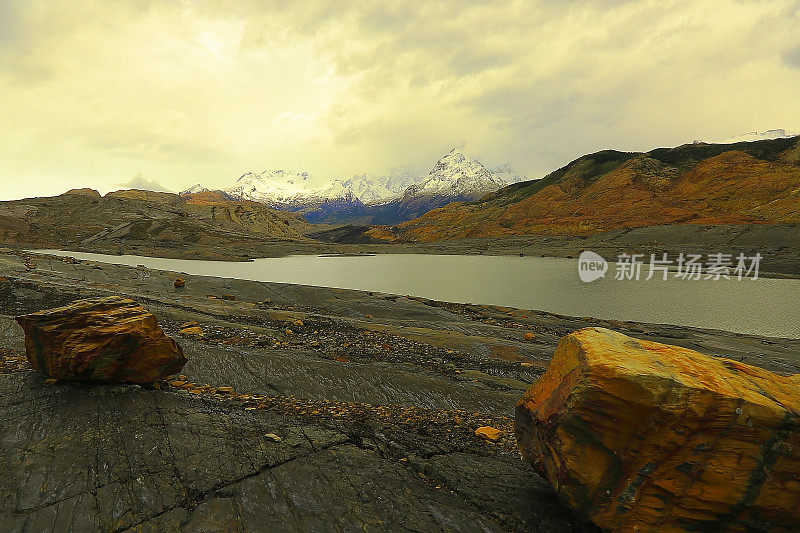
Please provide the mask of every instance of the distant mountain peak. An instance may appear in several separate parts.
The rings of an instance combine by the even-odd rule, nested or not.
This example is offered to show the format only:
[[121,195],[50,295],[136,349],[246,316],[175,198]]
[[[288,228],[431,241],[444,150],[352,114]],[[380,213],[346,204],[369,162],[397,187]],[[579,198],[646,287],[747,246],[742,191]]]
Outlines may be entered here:
[[464,154],[459,148],[454,148],[440,159],[436,164],[440,163],[448,165],[460,164],[468,159]]
[[460,199],[476,199],[486,193],[494,191],[508,184],[504,180],[495,176],[490,172],[479,162],[464,155],[458,148],[455,148],[438,160],[428,175],[427,178],[409,187],[405,192],[404,197],[440,195]]

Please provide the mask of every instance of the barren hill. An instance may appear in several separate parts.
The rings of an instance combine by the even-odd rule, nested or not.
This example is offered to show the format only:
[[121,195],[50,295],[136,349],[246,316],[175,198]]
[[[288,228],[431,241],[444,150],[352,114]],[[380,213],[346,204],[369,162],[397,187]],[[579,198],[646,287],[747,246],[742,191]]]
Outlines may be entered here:
[[176,256],[195,250],[197,257],[218,258],[226,255],[226,250],[233,248],[251,249],[269,242],[308,241],[301,233],[311,226],[297,214],[275,211],[254,202],[212,202],[193,204],[174,194],[134,190],[112,192],[103,197],[92,189],[79,189],[57,196],[0,202],[0,244],[18,247],[84,249],[95,251],[121,251],[145,255]]

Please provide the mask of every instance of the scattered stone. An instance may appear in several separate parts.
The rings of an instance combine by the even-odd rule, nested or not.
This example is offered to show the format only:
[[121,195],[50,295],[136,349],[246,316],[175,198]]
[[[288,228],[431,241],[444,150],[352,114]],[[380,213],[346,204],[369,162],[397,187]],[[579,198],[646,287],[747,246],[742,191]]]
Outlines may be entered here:
[[116,382],[149,383],[179,371],[186,362],[181,348],[174,340],[164,334],[153,315],[132,300],[116,296],[77,300],[66,306],[17,317],[16,319],[25,332],[26,355],[34,369],[53,378],[73,380]]
[[273,433],[268,433],[263,436],[267,439],[274,442],[281,442],[282,438],[277,435]]
[[234,295],[230,294],[221,294],[219,298],[223,300],[232,301],[233,301],[237,298]]
[[618,531],[737,530],[800,531],[800,394],[795,380],[738,362],[707,356],[685,348],[634,339],[606,328],[585,328],[562,338],[545,374],[528,389],[516,408],[515,431],[522,456],[553,486],[562,502],[585,515],[602,528]]
[[189,321],[179,326],[179,329],[183,329],[193,327],[198,327],[201,325],[196,321]]
[[532,367],[533,365],[533,363],[527,362],[522,362],[520,363],[522,367]]
[[227,386],[216,387],[216,391],[220,393],[227,394],[232,394],[234,391],[233,387]]
[[51,385],[55,384],[59,381],[57,379],[53,378],[49,378],[45,380],[45,382],[46,384]]
[[190,327],[186,327],[178,331],[181,335],[193,337],[204,337],[204,333],[202,329],[198,326],[194,326]]
[[298,326],[302,326],[304,325],[303,321],[298,319],[294,321],[294,325]]
[[174,282],[174,287],[177,288],[183,288],[185,285],[185,280],[181,278],[177,278]]
[[490,426],[483,426],[475,430],[475,435],[484,439],[491,442],[497,442],[505,435],[502,431]]
[[527,333],[524,333],[523,338],[528,341],[532,341],[536,338],[535,334],[529,332],[525,332]]

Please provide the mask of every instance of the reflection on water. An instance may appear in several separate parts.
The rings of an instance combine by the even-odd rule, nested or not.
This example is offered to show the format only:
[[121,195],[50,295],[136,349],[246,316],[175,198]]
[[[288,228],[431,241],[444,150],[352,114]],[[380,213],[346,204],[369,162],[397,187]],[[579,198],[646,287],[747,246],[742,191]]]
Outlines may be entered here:
[[474,256],[394,254],[363,256],[295,256],[259,259],[251,262],[226,262],[167,259],[124,255],[120,256],[47,250],[48,253],[123,265],[143,265],[147,267],[191,274],[386,292],[447,301],[491,304],[546,311],[568,315],[685,325],[764,335],[800,338],[800,281],[779,279],[711,280],[688,281],[677,279],[641,281],[618,281],[613,279],[613,264],[608,278],[586,283],[579,281],[576,260],[549,258],[505,256]]

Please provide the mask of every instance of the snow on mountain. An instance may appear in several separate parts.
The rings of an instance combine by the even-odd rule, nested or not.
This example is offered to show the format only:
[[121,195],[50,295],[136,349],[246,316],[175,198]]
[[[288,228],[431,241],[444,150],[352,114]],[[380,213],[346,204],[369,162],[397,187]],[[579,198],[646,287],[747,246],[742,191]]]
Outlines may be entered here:
[[320,185],[308,172],[289,170],[265,170],[261,172],[248,172],[239,177],[233,186],[222,190],[234,198],[260,202],[275,206],[289,205],[323,197],[329,192],[333,193],[336,188],[334,184]]
[[210,189],[208,189],[204,187],[200,184],[196,184],[187,189],[180,192],[179,194],[183,196],[183,195],[196,194],[208,191]]
[[507,163],[506,163],[488,169],[492,175],[502,180],[507,184],[517,183],[528,179],[527,177],[520,175]]
[[494,191],[507,185],[504,180],[493,175],[478,161],[468,158],[459,150],[455,148],[438,161],[425,179],[408,187],[402,198],[425,196],[440,196],[449,198],[462,197],[470,197],[477,198],[484,194]]
[[712,143],[717,144],[727,144],[741,142],[748,142],[792,137],[797,135],[797,133],[788,132],[784,129],[771,129],[762,132],[754,131],[745,133],[719,141],[709,141]]
[[349,189],[362,203],[366,203],[385,200],[394,197],[399,191],[392,191],[383,184],[381,179],[367,174],[360,174],[352,177],[341,182],[343,186]]
[[424,178],[426,176],[407,168],[395,168],[390,170],[388,174],[380,177],[376,178],[383,186],[393,193],[397,194],[401,194],[410,186]]
[[[352,206],[359,214],[365,205],[376,207],[406,202],[422,198],[427,200],[415,203],[415,211],[425,209],[428,204],[439,206],[455,200],[464,201],[475,200],[487,193],[524,178],[516,176],[509,165],[503,165],[491,172],[477,161],[469,158],[456,148],[438,161],[428,175],[422,175],[405,168],[393,169],[384,175],[357,174],[345,179],[321,180],[304,171],[286,170],[266,170],[259,172],[248,172],[240,176],[231,187],[223,188],[222,192],[235,199],[257,201],[278,209],[300,210],[317,209],[335,209],[340,213]],[[198,183],[180,194],[190,194],[208,191]]]

